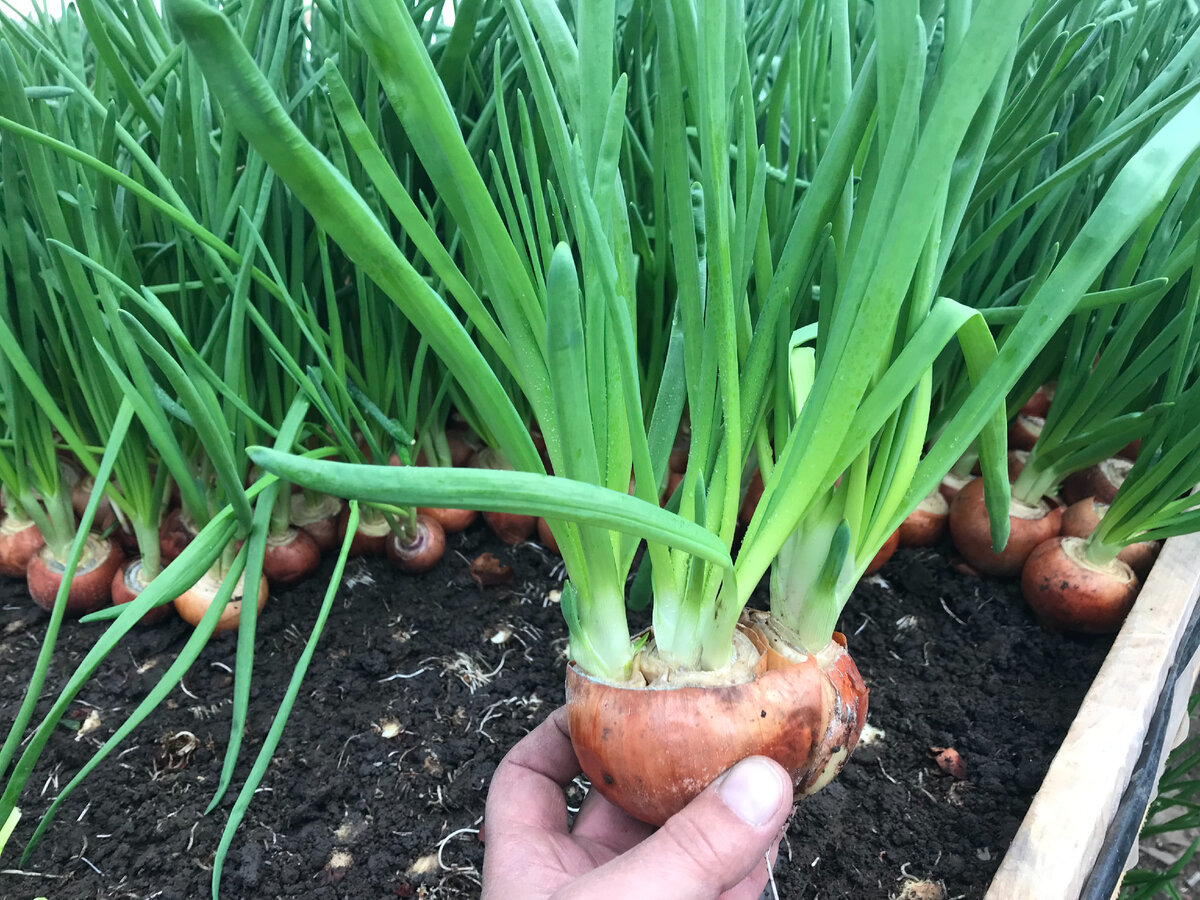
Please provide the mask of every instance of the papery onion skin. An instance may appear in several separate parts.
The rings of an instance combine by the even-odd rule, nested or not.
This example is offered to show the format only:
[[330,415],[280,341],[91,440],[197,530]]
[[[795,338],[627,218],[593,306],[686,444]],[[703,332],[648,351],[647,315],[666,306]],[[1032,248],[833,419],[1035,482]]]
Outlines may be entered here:
[[[1117,559],[1103,570],[1079,563],[1083,539],[1055,537],[1039,545],[1028,558],[1022,573],[1022,592],[1041,624],[1049,629],[1099,634],[1113,633],[1119,629],[1137,597],[1140,582],[1129,566]],[[1074,556],[1066,549],[1073,541],[1076,549]]]
[[[211,605],[222,582],[207,571],[198,583],[175,599],[174,605],[181,618],[194,626],[198,625]],[[214,634],[236,629],[240,622],[240,616],[244,594],[244,583],[235,588],[235,591],[219,617]],[[260,613],[265,606],[269,590],[267,578],[264,574],[259,580],[259,588],[257,596],[257,607]]]
[[866,719],[867,689],[843,642],[831,645],[820,656],[808,655],[800,662],[788,661],[770,649],[764,653],[755,679],[728,686],[637,688],[615,685],[589,676],[571,662],[567,670],[567,702],[570,733],[580,765],[599,793],[629,814],[652,825],[660,825],[686,805],[720,774],[748,755],[766,755],[776,760],[789,772],[798,795],[816,791],[836,774],[856,743]]
[[451,533],[458,533],[465,530],[476,521],[478,514],[477,510],[466,509],[418,507],[418,513],[434,519],[440,524],[444,532]]
[[945,534],[948,526],[949,503],[938,489],[921,501],[917,509],[908,515],[897,531],[899,547],[927,547],[936,545]]
[[1034,392],[1021,409],[1020,412],[1026,415],[1044,418],[1049,410],[1050,406],[1055,394],[1055,383],[1049,383],[1041,386]]
[[[1090,496],[1073,504],[1064,511],[1060,535],[1068,537],[1088,538],[1096,528],[1109,505]],[[1140,581],[1144,582],[1157,558],[1161,546],[1159,541],[1146,541],[1130,544],[1121,549],[1116,558],[1129,565]]]
[[511,546],[515,546],[529,540],[536,531],[536,517],[522,514],[486,511],[482,514],[485,521],[491,529],[502,541]]
[[339,518],[345,506],[344,501],[324,495],[320,496],[320,503],[312,505],[303,493],[292,495],[291,504],[290,524],[305,531],[314,541],[321,551],[330,551],[339,545]]
[[[81,560],[71,581],[66,600],[66,615],[76,617],[95,611],[110,602],[112,582],[124,559],[124,553],[116,542],[89,534],[86,557]],[[48,611],[53,609],[56,596],[63,579],[64,567],[63,562],[55,558],[48,547],[44,547],[29,562],[26,572],[27,586],[31,596],[37,604]]]
[[[95,481],[91,475],[87,475],[80,478],[71,488],[71,501],[73,509],[77,517],[82,517],[88,503]],[[116,516],[110,500],[107,496],[102,496],[100,500],[94,517],[93,526],[97,531],[104,531],[116,522]]]
[[1021,412],[1010,424],[1008,434],[1008,448],[1014,450],[1032,450],[1040,435],[1045,424],[1043,417],[1027,415]]
[[864,571],[864,575],[869,576],[875,574],[882,569],[885,564],[889,561],[894,554],[900,543],[900,536],[899,529],[891,534],[887,540],[873,558]]
[[160,526],[160,551],[164,565],[168,564],[178,557],[198,534],[192,525],[186,521],[181,508],[176,508],[167,514]]
[[[12,577],[24,577],[30,562],[45,544],[44,536],[32,521],[17,519],[10,514],[6,514],[0,528],[0,573]],[[29,522],[23,528],[21,522]]]
[[1044,516],[1037,518],[1010,517],[1010,537],[1004,549],[998,554],[992,550],[991,529],[984,498],[984,482],[980,477],[963,487],[950,505],[949,528],[955,545],[962,557],[976,570],[984,574],[996,576],[1018,576],[1026,559],[1039,544],[1058,534],[1062,518],[1061,508],[1049,508]]
[[750,478],[738,512],[738,522],[744,526],[748,526],[756,511],[764,490],[764,486],[760,470],[756,468]]
[[284,534],[269,536],[266,546],[263,563],[263,573],[271,584],[282,586],[289,586],[298,583],[316,571],[320,564],[321,550],[312,536],[302,529],[288,528]]
[[972,476],[963,476],[951,471],[941,481],[938,489],[941,494],[948,504],[952,503],[964,485],[972,480]]
[[[144,589],[137,574],[141,566],[141,559],[133,558],[123,563],[114,575],[111,584],[112,605],[120,605],[134,601]],[[140,625],[149,626],[166,619],[172,611],[172,604],[164,603],[151,609],[143,615],[139,621]]]
[[1087,498],[1093,498],[1105,504],[1111,504],[1133,464],[1124,458],[1111,458],[1088,468],[1071,474],[1064,481],[1061,493],[1069,505]]
[[419,574],[430,570],[442,559],[445,549],[445,534],[439,522],[430,516],[417,514],[415,533],[412,539],[406,541],[399,535],[393,532],[388,537],[386,543],[386,555],[402,570],[411,574]]
[[[351,541],[349,556],[384,556],[386,552],[386,543],[391,530],[384,518],[372,521],[360,518],[359,525]],[[343,509],[338,522],[338,545],[344,540],[347,530],[350,512],[348,505]]]

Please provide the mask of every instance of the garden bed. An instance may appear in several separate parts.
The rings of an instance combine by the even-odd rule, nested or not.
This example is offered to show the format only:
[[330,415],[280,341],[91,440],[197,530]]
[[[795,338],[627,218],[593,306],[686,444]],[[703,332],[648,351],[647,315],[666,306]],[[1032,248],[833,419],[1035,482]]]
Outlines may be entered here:
[[[479,529],[451,540],[446,559],[428,576],[403,576],[383,561],[353,562],[283,740],[228,856],[222,897],[476,897],[483,850],[476,837],[489,777],[506,749],[563,700],[564,627],[555,603],[553,562],[532,545],[509,551]],[[908,877],[942,881],[948,898],[982,897],[1111,643],[1110,638],[1051,636],[1036,625],[1013,584],[968,578],[953,571],[946,549],[899,552],[878,578],[860,586],[841,624],[871,692],[869,722],[885,734],[857,751],[839,779],[803,806],[788,831],[775,875],[781,898],[880,900],[900,892]],[[188,897],[207,894],[213,856],[230,805],[266,730],[314,619],[326,581],[320,576],[296,588],[275,592],[263,615],[247,741],[234,790],[215,814],[203,815],[218,779],[228,730],[235,644],[232,636],[215,640],[167,703],[66,803],[40,846],[17,875],[17,853],[53,796],[155,683],[188,634],[181,622],[135,632],[108,660],[71,708],[78,733],[63,727],[50,743],[21,804],[25,814],[0,873],[0,896],[69,898]],[[0,707],[16,709],[48,617],[30,603],[20,582],[5,582],[0,588]],[[97,628],[68,623],[52,670],[47,701],[90,645]],[[467,560],[488,549],[513,565],[517,579],[509,585],[480,590],[468,575]],[[966,764],[962,782],[938,768],[933,748],[954,748]]]

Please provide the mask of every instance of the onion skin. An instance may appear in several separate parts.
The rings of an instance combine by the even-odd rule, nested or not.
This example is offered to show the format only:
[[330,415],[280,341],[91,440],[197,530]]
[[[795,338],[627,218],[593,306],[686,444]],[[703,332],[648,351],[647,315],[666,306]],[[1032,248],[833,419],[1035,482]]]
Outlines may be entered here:
[[[352,539],[349,551],[349,556],[385,556],[387,537],[392,532],[385,519],[381,517],[376,521],[367,521],[360,517],[358,529]],[[339,544],[345,539],[349,518],[349,508],[347,505],[339,516],[337,538]]]
[[913,512],[908,515],[897,531],[898,543],[900,547],[925,547],[937,545],[948,528],[949,504],[939,490],[935,490],[923,500]]
[[[76,617],[95,611],[110,602],[112,581],[125,557],[118,543],[89,534],[86,541],[88,545],[72,579],[66,599],[66,615]],[[64,564],[54,557],[49,548],[44,547],[30,561],[26,572],[27,584],[30,595],[39,606],[48,611],[53,609],[56,595],[63,579]]]
[[750,479],[738,513],[738,522],[744,526],[748,526],[752,519],[763,494],[764,488],[760,470],[756,468]]
[[668,471],[674,473],[685,474],[690,448],[690,436],[679,433],[674,443],[668,459]]
[[964,559],[979,573],[996,576],[1015,576],[1020,574],[1026,559],[1040,543],[1058,535],[1062,517],[1061,508],[1050,509],[1040,518],[1024,518],[1010,515],[1010,538],[1004,550],[998,554],[992,550],[990,524],[984,499],[984,482],[980,477],[965,485],[950,505],[949,528],[954,544]]
[[464,467],[468,465],[471,458],[475,451],[467,432],[447,429],[446,438],[451,458],[452,466],[457,467]]
[[[85,510],[95,483],[94,477],[87,475],[78,480],[71,488],[71,503],[76,516],[81,518]],[[107,529],[117,520],[110,499],[106,496],[101,496],[94,518],[93,527],[101,532]]]
[[1073,473],[1065,479],[1062,488],[1063,497],[1070,505],[1087,498],[1093,498],[1105,504],[1111,504],[1126,475],[1132,467],[1132,462],[1121,458],[1111,458],[1081,471]]
[[557,541],[554,536],[547,521],[543,518],[537,519],[537,532],[539,539],[546,548],[549,551],[556,555],[561,556],[561,551]]
[[[1064,511],[1060,535],[1067,537],[1088,538],[1096,528],[1107,509],[1108,505],[1090,496],[1073,504]],[[1141,582],[1145,581],[1156,559],[1161,546],[1158,541],[1145,541],[1127,545],[1121,550],[1117,558],[1128,565]]]
[[1049,409],[1055,393],[1055,384],[1046,384],[1039,387],[1021,409],[1020,412],[1026,415],[1039,417],[1044,419]]
[[391,532],[386,540],[386,554],[393,563],[404,571],[413,574],[419,574],[430,570],[442,559],[445,549],[445,534],[439,522],[431,516],[418,514],[416,518],[416,534],[406,543],[399,534]]
[[808,794],[818,789],[839,770],[856,743],[866,719],[867,689],[843,642],[833,642],[820,654],[792,663],[770,649],[763,652],[754,681],[724,686],[641,688],[611,684],[588,676],[572,662],[567,665],[566,692],[570,735],[582,769],[605,798],[644,823],[661,825],[729,767],[751,755],[768,755],[788,770],[797,793]]
[[[112,605],[120,605],[134,601],[144,588],[139,576],[141,565],[140,557],[126,561],[114,574],[111,584]],[[163,604],[149,610],[139,621],[139,625],[148,626],[162,621],[171,613],[172,604]]]
[[292,496],[290,502],[290,524],[306,532],[313,539],[320,551],[330,551],[339,545],[339,517],[345,505],[342,500],[326,495],[320,495],[320,502],[315,505],[310,504],[303,492]]
[[1118,456],[1129,461],[1137,461],[1139,455],[1142,442],[1142,438],[1138,438],[1131,442],[1118,452]]
[[900,539],[899,529],[891,535],[870,562],[864,572],[864,576],[869,576],[874,574],[881,570],[886,563],[891,559],[899,545]]
[[1032,416],[1021,413],[1010,424],[1008,434],[1008,449],[1031,451],[1039,436],[1044,426],[1044,419],[1039,416]]
[[[529,540],[536,531],[536,516],[502,512],[486,511],[482,513],[484,520],[496,536],[511,546],[516,546]],[[473,468],[511,470],[512,466],[492,448],[484,446],[473,455],[470,464]],[[552,470],[545,456],[545,444],[541,432],[536,429],[531,429],[531,437],[541,456],[548,472]]]
[[511,546],[516,546],[530,539],[536,530],[536,517],[527,515],[498,512],[484,512],[483,517],[485,521],[492,530],[502,541]]
[[6,514],[0,524],[0,573],[12,577],[24,577],[30,562],[45,544],[43,535],[32,521],[22,519]]
[[474,523],[478,516],[478,511],[468,509],[434,508],[418,507],[418,513],[436,520],[446,533],[457,533],[465,530]]
[[948,504],[953,503],[954,499],[965,484],[971,481],[971,476],[962,476],[950,471],[942,480],[938,489],[941,494]]
[[266,545],[262,571],[269,583],[281,586],[294,585],[311,575],[320,565],[321,551],[315,540],[305,531],[295,528],[289,528],[281,535],[269,535]]
[[[222,582],[210,572],[206,572],[196,584],[174,600],[175,609],[183,619],[193,626],[197,626],[214,600]],[[235,588],[234,593],[219,617],[214,634],[236,629],[239,625],[241,609],[244,596],[244,576]],[[268,594],[268,582],[265,575],[260,577],[257,601],[257,607],[260,612],[265,605]]]
[[685,477],[684,473],[671,471],[668,475],[666,487],[663,497],[663,501],[661,505],[665,506],[666,504],[674,494]]
[[192,525],[184,520],[182,508],[176,508],[167,515],[160,526],[160,551],[164,566],[176,559],[197,535]]
[[1011,482],[1015,481],[1020,475],[1024,469],[1029,457],[1029,451],[1016,449],[1018,450],[1010,450],[1007,455],[1007,465],[1008,477]]
[[[1022,591],[1040,623],[1047,629],[1099,634],[1113,633],[1119,629],[1136,598],[1139,587],[1139,580],[1127,564],[1117,560],[1103,569],[1081,563],[1083,539],[1055,537],[1039,545],[1028,558],[1022,573]],[[1069,552],[1073,542],[1075,552]]]

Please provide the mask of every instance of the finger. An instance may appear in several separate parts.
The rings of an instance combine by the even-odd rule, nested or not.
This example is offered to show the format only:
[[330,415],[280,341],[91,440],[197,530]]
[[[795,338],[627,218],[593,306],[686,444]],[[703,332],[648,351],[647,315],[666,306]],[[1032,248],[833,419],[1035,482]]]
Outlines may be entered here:
[[651,896],[661,900],[713,900],[733,888],[758,869],[765,884],[764,857],[790,814],[792,794],[791,780],[779,765],[763,757],[752,757],[737,764],[640,845],[574,883],[562,896],[573,898],[591,898],[599,896]]
[[593,787],[584,799],[572,829],[572,834],[575,838],[595,842],[617,855],[622,854],[650,836],[654,831],[653,827],[632,817],[603,797],[601,793]]
[[493,776],[486,804],[485,823],[488,839],[493,840],[515,830],[531,828],[567,833],[567,811],[562,789],[574,779],[581,771],[568,735],[565,708],[559,708],[511,749],[498,766]]
[[[764,895],[764,891],[773,871],[778,854],[779,844],[782,838],[782,833],[777,836],[766,857],[762,858],[759,862],[739,884],[722,894],[718,900],[760,900]],[[767,897],[777,897],[778,894],[767,893]]]

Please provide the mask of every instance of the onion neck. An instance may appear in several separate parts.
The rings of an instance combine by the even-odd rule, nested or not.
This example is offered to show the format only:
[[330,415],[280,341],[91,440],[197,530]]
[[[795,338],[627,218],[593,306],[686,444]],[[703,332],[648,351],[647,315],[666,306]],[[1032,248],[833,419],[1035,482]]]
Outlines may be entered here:
[[1061,480],[1061,474],[1039,463],[1036,445],[1021,472],[1012,484],[1012,498],[1035,507],[1044,496],[1050,495]]
[[858,573],[853,539],[843,552],[836,549],[837,536],[842,524],[840,503],[832,502],[819,514],[806,518],[784,544],[772,567],[770,579],[770,608],[773,619],[798,636],[800,648],[807,650],[823,648],[830,640],[841,612],[851,595]]
[[140,553],[142,573],[147,582],[157,576],[162,571],[159,529],[153,524],[142,519],[130,521]]
[[1098,567],[1107,566],[1115,560],[1123,548],[1120,544],[1105,543],[1097,539],[1098,528],[1084,542],[1084,556],[1088,562]]

